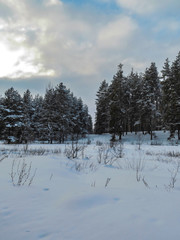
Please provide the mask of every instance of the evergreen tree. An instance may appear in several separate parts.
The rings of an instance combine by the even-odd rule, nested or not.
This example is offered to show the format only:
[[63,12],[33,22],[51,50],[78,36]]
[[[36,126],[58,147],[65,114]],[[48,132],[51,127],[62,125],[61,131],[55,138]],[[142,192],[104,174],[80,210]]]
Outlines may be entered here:
[[70,92],[63,84],[64,83],[60,83],[55,89],[55,104],[57,111],[57,116],[56,120],[58,132],[57,130],[57,137],[60,143],[64,142],[65,140],[71,132],[71,102],[72,104]]
[[84,122],[82,121],[84,120],[83,117],[83,103],[81,98],[78,98],[77,101],[77,107],[76,111],[77,121],[77,127],[78,131],[77,132],[77,136],[78,136],[83,133],[83,129],[84,131],[83,126]]
[[156,129],[157,122],[160,116],[159,108],[160,94],[160,85],[157,68],[155,64],[156,63],[151,63],[150,67],[146,69],[144,76],[143,83],[143,94],[142,98],[143,102],[142,109],[142,119],[141,119],[143,127],[143,130],[146,130],[150,133],[151,137],[151,141],[152,139],[152,131]]
[[44,100],[42,96],[38,95],[36,95],[33,100],[33,101],[32,105],[34,109],[34,113],[32,117],[32,126],[34,139],[39,141],[43,140],[43,141],[48,139],[44,136],[44,134],[45,130],[46,132],[44,125],[44,120],[43,116],[44,112],[43,105],[44,107]]
[[77,139],[79,135],[80,131],[80,128],[78,122],[78,101],[77,97],[73,96],[73,94],[71,94],[71,113],[70,111],[71,118],[71,122],[70,126],[71,132],[71,136],[72,140]]
[[165,80],[171,76],[171,68],[169,63],[169,59],[167,58],[165,61],[163,68],[163,70],[161,71],[163,79],[164,80]]
[[163,119],[163,125],[164,129],[165,129],[169,128],[170,116],[170,108],[171,90],[171,81],[172,77],[171,72],[171,66],[170,66],[168,58],[167,58],[164,64],[162,72],[162,77],[163,79],[161,83],[162,87],[162,100],[161,111]]
[[4,100],[1,96],[0,99],[0,137],[1,141],[3,138],[3,134],[2,136],[3,132],[4,128],[5,128],[3,115],[4,109],[3,100],[4,102]]
[[93,123],[91,115],[88,113],[87,118],[87,127],[86,125],[87,129],[87,133],[89,134],[92,134],[93,132]]
[[142,77],[136,73],[133,72],[133,69],[128,77],[129,89],[130,94],[129,101],[129,107],[128,111],[129,119],[129,129],[131,132],[134,131],[140,131],[141,129],[141,115],[142,107],[141,109],[142,103]]
[[124,131],[123,127],[124,127],[125,116],[124,99],[124,79],[122,67],[123,65],[121,64],[118,66],[118,70],[116,74],[113,78],[113,80],[109,88],[109,98],[110,104],[109,102],[110,120],[110,124],[109,122],[110,127],[110,131],[112,134],[112,141],[113,139],[114,141],[116,133],[118,135],[120,140]]
[[22,99],[20,95],[14,88],[9,88],[5,93],[5,97],[2,103],[3,107],[2,108],[2,113],[4,128],[2,132],[4,140],[5,140],[9,143],[21,143],[22,141],[22,137],[23,117],[23,106]]
[[170,130],[170,137],[174,137],[174,134],[177,129],[178,131],[178,139],[180,139],[180,52],[179,52],[175,60],[172,64],[171,69],[169,74],[166,73],[166,78],[164,78],[163,85],[163,99],[165,106],[164,115],[164,119],[167,125],[169,126]]
[[92,132],[92,121],[91,117],[88,113],[88,106],[85,104],[83,104],[82,113],[82,136],[84,136],[85,138],[86,134],[87,134],[91,132]]
[[109,108],[108,91],[108,85],[105,79],[101,84],[98,91],[96,97],[97,95],[96,104],[96,109],[95,126],[95,133],[98,134],[107,133],[109,130]]
[[49,89],[46,89],[46,93],[44,98],[43,105],[42,114],[41,123],[43,126],[43,131],[42,138],[43,140],[47,140],[50,143],[52,143],[54,139],[55,141],[58,129],[58,125],[57,121],[58,113],[56,103],[56,96],[55,92],[53,88],[49,87]]
[[26,143],[31,140],[33,140],[33,135],[32,120],[34,113],[33,102],[33,98],[29,89],[24,93],[23,98],[23,119],[22,136],[22,141],[24,141]]

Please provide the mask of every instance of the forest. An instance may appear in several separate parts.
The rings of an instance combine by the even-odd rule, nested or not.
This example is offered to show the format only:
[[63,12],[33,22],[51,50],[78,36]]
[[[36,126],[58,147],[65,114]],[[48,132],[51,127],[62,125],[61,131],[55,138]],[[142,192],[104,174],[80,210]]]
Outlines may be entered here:
[[38,141],[51,143],[55,142],[61,143],[70,138],[78,138],[92,132],[92,120],[89,114],[87,105],[83,104],[82,99],[76,97],[65,87],[63,83],[61,83],[54,88],[49,86],[47,89],[44,97],[37,95],[33,97],[29,89],[21,96],[13,87],[7,90],[4,95],[0,100],[0,138],[8,143],[25,143]]
[[96,105],[95,134],[112,133],[112,140],[114,140],[116,135],[118,135],[120,140],[125,133],[142,131],[144,134],[149,132],[151,140],[153,139],[153,131],[158,130],[170,130],[169,139],[173,138],[176,131],[178,132],[178,139],[180,139],[180,51],[171,65],[168,57],[166,60],[160,75],[154,62],[152,62],[149,68],[146,68],[145,73],[138,74],[132,70],[128,76],[123,76],[123,65],[119,64],[117,73],[114,76],[110,84],[108,84],[105,79],[101,84],[97,93]]

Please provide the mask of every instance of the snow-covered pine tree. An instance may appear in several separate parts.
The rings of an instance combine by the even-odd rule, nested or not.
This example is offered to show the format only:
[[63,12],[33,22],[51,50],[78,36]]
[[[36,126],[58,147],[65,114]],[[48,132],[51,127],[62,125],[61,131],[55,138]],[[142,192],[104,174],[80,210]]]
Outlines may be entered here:
[[88,134],[92,134],[93,132],[93,123],[91,115],[90,115],[88,110],[88,114],[86,118],[87,118],[87,125],[86,123],[87,132]]
[[171,68],[170,63],[168,58],[167,58],[164,64],[163,68],[162,72],[161,70],[163,80],[161,81],[162,91],[162,97],[161,110],[163,121],[163,128],[166,129],[170,128],[169,124],[170,122],[170,115],[171,117],[170,111],[171,107],[170,109],[171,90],[171,77],[172,79],[171,72]]
[[123,88],[124,94],[122,95],[124,95],[122,100],[123,100],[124,117],[123,126],[123,131],[127,133],[129,130],[130,132],[130,121],[131,123],[130,117],[131,119],[130,104],[131,92],[129,79],[126,77],[124,77],[123,82]]
[[68,136],[69,135],[71,134],[71,111],[72,103],[71,99],[70,90],[65,87],[63,83],[61,83],[55,87],[55,106],[57,111],[56,112],[56,117],[57,129],[58,129],[56,137],[57,137],[59,142],[62,143],[63,143]]
[[82,133],[83,135],[83,129],[84,121],[83,116],[84,118],[83,113],[83,102],[81,98],[78,98],[77,101],[77,107],[76,112],[77,110],[76,114],[77,118],[77,130],[78,128],[77,134],[78,132],[77,137],[79,137]]
[[143,84],[142,109],[142,114],[141,125],[143,126],[143,130],[146,130],[151,136],[151,141],[152,139],[152,131],[156,129],[157,122],[160,117],[159,107],[160,93],[160,85],[157,68],[154,62],[149,66],[151,67],[147,68],[144,75]]
[[91,132],[92,132],[92,121],[91,117],[88,112],[88,106],[85,104],[83,104],[82,113],[82,133],[81,133],[84,138],[86,135],[87,134]]
[[4,122],[3,114],[4,110],[3,100],[4,102],[4,100],[1,96],[0,99],[0,139],[3,140],[3,135],[2,135],[4,127],[5,129]]
[[141,118],[142,94],[142,77],[136,73],[133,72],[133,69],[128,77],[128,83],[130,95],[129,100],[129,107],[128,111],[129,121],[130,128],[129,128],[131,132],[133,131],[138,132],[136,131],[141,131]]
[[165,80],[170,77],[171,73],[171,68],[169,59],[167,58],[165,61],[163,68],[163,70],[161,71],[163,79],[164,80]]
[[101,84],[98,91],[96,95],[97,96],[96,103],[96,108],[95,125],[95,132],[96,134],[100,134],[109,132],[109,107],[108,90],[108,84],[105,79]]
[[57,139],[56,138],[56,133],[58,130],[57,116],[58,117],[56,102],[56,96],[55,92],[53,88],[49,86],[49,88],[47,89],[44,97],[42,114],[41,121],[41,123],[43,127],[42,139],[47,141],[52,144],[53,140]]
[[5,96],[2,103],[2,114],[3,118],[4,128],[2,132],[3,136],[3,139],[7,141],[7,143],[20,143],[22,142],[22,138],[23,118],[23,106],[22,99],[19,93],[11,87],[12,88],[8,89],[5,93]]
[[116,139],[115,138],[115,135],[118,135],[120,140],[125,129],[123,128],[124,126],[125,118],[125,114],[124,95],[124,80],[123,71],[122,69],[123,65],[121,64],[118,65],[118,70],[116,74],[113,78],[111,85],[109,87],[109,105],[110,121],[109,125],[110,127],[110,131],[112,134],[112,140]]
[[48,139],[44,139],[44,131],[45,131],[43,115],[43,107],[44,101],[43,97],[38,94],[33,99],[33,103],[34,113],[32,117],[32,124],[33,134],[34,140],[39,140],[37,141],[46,140]]
[[71,138],[72,140],[77,139],[78,139],[78,137],[80,133],[80,129],[78,123],[78,101],[77,97],[73,96],[72,92],[71,95],[71,102],[70,117],[71,115],[70,127],[71,131],[70,132]]
[[[170,96],[166,97],[169,100],[169,104],[166,105],[167,108],[165,116],[166,116],[166,121],[170,128],[170,137],[174,137],[174,134],[177,129],[178,131],[178,139],[180,139],[180,52],[179,52],[175,60],[172,64],[171,69],[171,73],[169,77],[168,77],[166,81],[164,81],[163,90],[166,95],[168,94]],[[169,86],[169,88],[167,91],[167,86]]]
[[33,98],[29,89],[24,92],[24,94],[22,99],[23,101],[23,119],[22,136],[22,141],[26,143],[33,140],[33,130],[32,125],[33,125],[32,121],[34,113],[34,109],[35,110],[33,106]]

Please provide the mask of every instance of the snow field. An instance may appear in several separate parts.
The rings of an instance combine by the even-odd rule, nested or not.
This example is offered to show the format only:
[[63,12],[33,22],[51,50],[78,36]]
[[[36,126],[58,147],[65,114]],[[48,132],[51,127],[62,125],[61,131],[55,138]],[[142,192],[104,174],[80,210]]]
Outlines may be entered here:
[[[1,159],[6,153],[8,157],[4,158],[0,163],[0,239],[5,240],[36,240],[40,239],[55,240],[94,240],[98,239],[127,240],[131,239],[136,240],[159,240],[180,239],[180,232],[179,228],[180,216],[179,200],[180,196],[180,189],[179,172],[175,177],[175,173],[178,168],[179,157],[177,157],[180,151],[178,146],[166,145],[165,136],[162,145],[150,145],[148,138],[143,141],[139,148],[136,137],[133,135],[124,137],[125,141],[122,145],[123,158],[119,158],[111,164],[98,163],[99,149],[109,142],[110,135],[97,136],[93,135],[89,137],[92,143],[87,145],[83,153],[79,154],[78,159],[69,159],[64,155],[65,144],[60,145],[56,144],[51,145],[43,144],[32,144],[28,146],[28,150],[33,150],[24,152],[25,146],[21,145],[0,145]],[[28,167],[31,162],[31,176],[37,168],[37,170],[31,185],[13,186],[11,177],[12,165],[15,158],[17,165],[24,160]],[[170,186],[173,175],[175,178],[174,188]],[[42,155],[36,153],[38,148],[42,154]],[[87,141],[82,139],[81,144]],[[15,167],[14,172],[18,169]]]

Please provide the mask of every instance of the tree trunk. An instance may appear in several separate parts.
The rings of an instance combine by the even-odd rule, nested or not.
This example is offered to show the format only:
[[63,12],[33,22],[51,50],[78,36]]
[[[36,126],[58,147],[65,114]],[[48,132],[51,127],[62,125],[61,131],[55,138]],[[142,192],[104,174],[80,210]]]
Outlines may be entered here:
[[120,131],[119,136],[119,140],[123,139],[122,138],[122,133]]
[[150,130],[151,140],[153,139],[153,134],[152,130]]
[[178,127],[178,140],[180,140],[180,127]]

